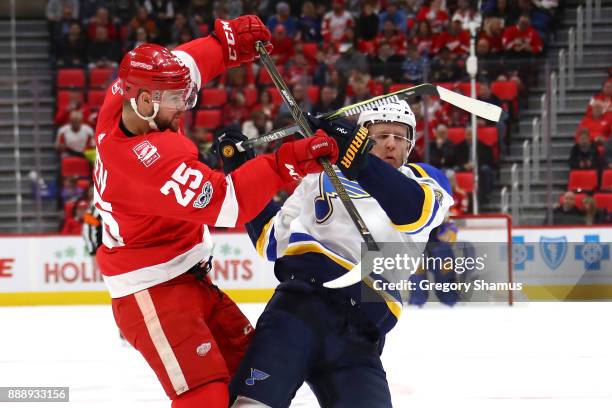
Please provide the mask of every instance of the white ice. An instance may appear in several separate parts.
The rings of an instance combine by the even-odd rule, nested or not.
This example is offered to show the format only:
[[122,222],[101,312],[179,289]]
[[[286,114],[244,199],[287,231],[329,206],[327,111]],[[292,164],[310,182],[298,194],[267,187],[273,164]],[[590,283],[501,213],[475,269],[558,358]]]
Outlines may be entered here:
[[[383,357],[395,407],[470,407],[552,407],[612,407],[612,303],[536,303],[505,306],[456,307],[452,309],[436,305],[427,305],[424,309],[406,308],[399,324],[388,336]],[[109,306],[67,306],[63,307],[16,307],[0,308],[0,386],[70,386],[70,403],[0,403],[1,407],[75,407],[80,408],[117,407],[168,408],[170,404],[150,369],[136,351],[120,343]],[[317,407],[316,401],[306,386],[298,392],[292,407]],[[264,305],[246,304],[241,307],[254,322]]]

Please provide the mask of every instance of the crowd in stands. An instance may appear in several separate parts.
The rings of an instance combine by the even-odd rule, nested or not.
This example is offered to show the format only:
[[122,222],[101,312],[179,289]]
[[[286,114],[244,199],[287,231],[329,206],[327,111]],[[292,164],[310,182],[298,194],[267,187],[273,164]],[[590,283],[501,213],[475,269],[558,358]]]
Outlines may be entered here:
[[[103,90],[116,75],[114,71],[124,52],[144,42],[155,42],[170,47],[210,33],[215,18],[233,18],[243,14],[258,14],[272,32],[273,59],[288,83],[302,110],[321,113],[378,95],[428,81],[469,95],[469,79],[465,69],[472,32],[475,36],[476,52],[479,58],[478,98],[503,105],[506,113],[502,122],[496,125],[478,120],[479,197],[485,202],[493,188],[504,140],[510,139],[509,123],[518,116],[518,99],[538,76],[531,74],[532,60],[542,53],[554,27],[558,13],[556,1],[518,0],[341,0],[273,2],[269,1],[139,0],[110,1],[90,0],[49,0],[47,10],[51,40],[51,62],[57,69],[57,117],[59,153],[72,159],[88,157],[88,128],[95,128],[96,114],[103,98]],[[240,127],[248,137],[256,137],[292,121],[270,78],[256,63],[232,69],[205,86],[199,99],[199,107],[185,116],[185,130],[199,148],[202,160],[214,167],[220,166],[210,148],[216,134],[229,126]],[[466,174],[474,168],[470,160],[469,116],[463,111],[429,97],[427,102],[417,99],[411,105],[418,119],[418,141],[410,160],[424,160],[427,155],[432,163],[450,171],[457,196],[454,214],[470,211],[473,180]],[[80,111],[81,125],[73,124],[73,111]],[[67,177],[87,178],[79,173],[65,172],[61,172]],[[65,187],[72,190],[71,181]]]
[[588,105],[584,116],[581,120],[575,132],[575,143],[571,150],[569,158],[570,175],[568,182],[568,191],[560,197],[558,205],[554,208],[553,217],[553,224],[563,224],[582,223],[593,224],[612,223],[612,139],[611,135],[612,125],[612,67],[610,76],[604,83],[601,91],[592,97]]

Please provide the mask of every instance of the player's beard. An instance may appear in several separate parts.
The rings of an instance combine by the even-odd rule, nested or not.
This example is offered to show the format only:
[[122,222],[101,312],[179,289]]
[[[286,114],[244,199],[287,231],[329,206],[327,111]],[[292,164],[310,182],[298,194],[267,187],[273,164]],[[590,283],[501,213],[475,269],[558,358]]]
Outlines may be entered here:
[[171,130],[175,132],[178,132],[180,124],[180,120],[185,111],[177,111],[168,118],[164,118],[158,115],[154,120],[158,130],[162,132],[167,130]]

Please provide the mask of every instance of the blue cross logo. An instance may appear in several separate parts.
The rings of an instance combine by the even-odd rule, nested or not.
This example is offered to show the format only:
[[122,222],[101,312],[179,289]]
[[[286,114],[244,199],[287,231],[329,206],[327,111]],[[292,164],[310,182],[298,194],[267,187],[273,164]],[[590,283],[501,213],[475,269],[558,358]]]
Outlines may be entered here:
[[527,261],[534,261],[534,249],[533,244],[526,244],[525,241],[524,236],[512,236],[512,259],[513,265],[515,270],[521,271],[525,270],[525,265]]
[[578,244],[575,248],[575,259],[584,261],[585,270],[590,271],[601,270],[601,261],[608,260],[610,259],[610,243],[600,243],[599,235],[585,235],[584,240],[584,244]]

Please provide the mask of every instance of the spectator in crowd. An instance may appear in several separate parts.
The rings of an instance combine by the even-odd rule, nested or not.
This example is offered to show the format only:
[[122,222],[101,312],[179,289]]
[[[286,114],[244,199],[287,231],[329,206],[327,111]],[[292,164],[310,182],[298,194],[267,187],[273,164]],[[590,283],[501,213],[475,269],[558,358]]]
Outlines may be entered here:
[[74,205],[73,209],[72,216],[67,219],[65,219],[62,227],[61,234],[70,235],[77,234],[81,235],[84,216],[89,206],[88,202],[84,200],[80,200]]
[[603,113],[607,116],[612,124],[612,76],[604,84],[601,92],[598,93],[591,98],[587,111],[587,115],[591,113],[592,107],[596,102],[600,102],[603,107]]
[[79,0],[48,0],[46,8],[46,17],[49,22],[57,22],[66,14],[66,10],[70,10],[70,18],[74,20],[79,20]]
[[382,25],[381,33],[377,36],[376,41],[376,47],[379,48],[381,43],[384,42],[388,43],[394,49],[394,53],[400,55],[405,55],[407,42],[406,37],[390,20],[386,20]]
[[231,126],[240,129],[241,123],[249,116],[249,111],[245,104],[245,98],[243,93],[239,92],[234,92],[230,95],[229,102],[223,106],[222,113],[222,123],[225,128]]
[[611,128],[611,124],[607,117],[603,114],[604,110],[604,103],[596,99],[591,106],[591,113],[584,116],[580,122],[576,133],[579,134],[586,129],[591,140],[597,143],[604,143],[610,135]]
[[257,104],[252,108],[255,110],[260,110],[265,114],[268,119],[272,119],[277,115],[278,106],[274,102],[271,94],[269,90],[264,89],[259,92]]
[[[305,87],[302,84],[298,83],[292,86],[291,90],[295,100],[299,107],[302,112],[312,112],[312,105],[308,97]],[[279,109],[279,115],[283,115],[290,114],[289,108],[284,102]]]
[[335,67],[344,78],[349,78],[354,71],[364,74],[368,73],[368,65],[366,56],[357,50],[355,48],[354,43],[342,43],[339,48],[340,52],[340,56],[335,63]]
[[369,83],[370,77],[366,74],[355,74],[350,78],[349,83],[350,88],[352,91],[352,96],[347,97],[345,101],[345,105],[353,104],[359,101],[370,99],[372,97],[370,93],[369,87]]
[[[477,154],[479,179],[478,194],[479,200],[484,203],[488,202],[489,196],[494,187],[495,171],[495,163],[492,148],[479,140],[478,139],[476,148]],[[453,161],[457,171],[473,171],[474,164],[471,159],[472,137],[471,129],[468,125],[466,128],[466,139],[455,146],[455,153]]]
[[267,25],[269,29],[273,32],[278,26],[283,26],[286,32],[289,37],[293,37],[296,33],[298,28],[298,22],[296,17],[292,16],[290,7],[288,3],[284,2],[280,2],[276,4],[276,14],[269,17],[267,21]]
[[465,214],[468,212],[469,202],[469,196],[467,192],[460,188],[456,180],[456,173],[452,170],[445,171],[451,187],[454,204],[450,207],[449,212],[451,216],[456,216]]
[[77,177],[73,176],[66,176],[68,177],[63,177],[62,182],[61,197],[63,203],[67,203],[71,202],[76,201],[84,194],[84,190],[77,185]]
[[358,17],[356,21],[356,30],[358,35],[361,40],[367,41],[371,41],[375,39],[378,34],[380,21],[378,16],[374,10],[374,6],[370,0],[363,2],[362,8],[362,12]]
[[316,55],[316,61],[314,65],[312,81],[313,85],[322,86],[328,83],[329,68],[325,60],[325,53],[321,50],[317,50]]
[[82,32],[80,24],[77,22],[73,22],[70,27],[69,33],[63,36],[62,40],[56,52],[57,58],[56,62],[59,67],[82,67],[86,62],[86,48],[87,50],[86,40]]
[[325,42],[332,43],[344,42],[346,39],[346,31],[354,26],[354,21],[352,16],[349,12],[345,10],[344,0],[332,0],[332,10],[326,13],[323,18],[322,23],[321,33]]
[[495,54],[500,54],[503,50],[502,42],[503,30],[503,21],[501,18],[493,17],[489,17],[484,20],[483,28],[480,32],[478,36],[478,43],[483,40],[487,42],[488,48],[488,53]]
[[273,129],[273,125],[272,121],[267,118],[264,112],[255,110],[251,113],[251,118],[242,124],[242,133],[250,139],[254,139],[272,131]]
[[431,27],[432,32],[435,34],[442,32],[447,26],[449,22],[449,17],[443,0],[432,0],[428,7],[425,2],[417,12],[416,19],[418,21],[428,21]]
[[427,63],[427,59],[419,54],[417,46],[413,44],[408,44],[407,50],[406,57],[402,65],[403,75],[403,80],[411,83],[418,84],[423,82],[424,77],[424,73],[425,67]]
[[429,163],[435,167],[442,168],[451,169],[454,165],[453,161],[455,153],[454,152],[454,145],[448,138],[448,127],[444,124],[438,124],[434,130],[435,140],[430,142],[429,153]]
[[274,60],[277,65],[284,66],[292,55],[294,54],[294,42],[292,38],[288,35],[286,28],[282,24],[278,24],[273,31],[273,35],[271,41],[275,51],[271,54],[271,58]]
[[583,198],[584,218],[584,225],[593,225],[602,224],[606,223],[607,219],[605,211],[597,208],[595,200],[592,196],[587,196]]
[[390,21],[402,34],[406,34],[407,30],[407,26],[406,15],[403,10],[398,7],[396,0],[393,0],[389,2],[388,1],[386,10],[382,11],[378,13],[380,24],[381,29],[387,21]]
[[309,43],[321,41],[321,18],[317,15],[315,7],[312,1],[305,1],[302,6],[302,11],[298,21],[298,25],[297,40]]
[[149,15],[146,8],[142,6],[138,8],[138,9],[136,14],[131,21],[129,27],[131,32],[130,36],[135,37],[136,31],[140,28],[145,29],[147,36],[151,41],[155,42],[158,38],[159,32],[157,24]]
[[503,19],[503,26],[508,27],[515,25],[519,18],[519,11],[514,1],[510,0],[496,0],[494,9],[486,14],[487,17],[495,17]]
[[90,114],[90,109],[88,104],[83,101],[83,96],[82,92],[73,90],[68,92],[68,100],[66,104],[58,110],[54,119],[55,125],[60,127],[66,124],[70,120],[70,116],[73,111],[80,111],[83,120],[87,122]]
[[432,47],[435,36],[431,31],[429,22],[426,20],[417,23],[415,35],[411,37],[408,41],[412,44],[416,45],[418,50],[419,54],[426,56],[432,55]]
[[612,169],[612,137],[611,137],[607,139],[607,140],[604,144],[603,160],[608,169]]
[[[553,209],[552,218],[552,225],[568,225],[583,224],[585,221],[585,214],[579,210],[576,205],[576,198],[575,193],[571,191],[567,191],[563,196],[562,203]],[[547,218],[544,223],[547,223]]]
[[527,15],[522,15],[519,19],[517,24],[508,27],[504,30],[502,38],[502,44],[505,51],[514,56],[531,56],[540,54],[543,49],[543,43],[541,38],[537,31],[531,27],[530,20]]
[[436,82],[454,82],[460,80],[462,73],[456,62],[456,58],[448,47],[442,47],[438,54],[433,58],[431,71],[432,75],[432,80]]
[[57,134],[55,147],[62,156],[67,155],[79,156],[84,157],[84,152],[88,149],[95,148],[94,133],[93,129],[88,125],[83,123],[83,117],[81,111],[75,110],[70,113],[69,123],[59,128]]
[[479,12],[476,11],[471,1],[469,0],[458,0],[457,4],[457,8],[454,14],[453,13],[452,21],[460,21],[462,30],[470,30],[471,24],[478,28],[481,26],[482,21],[482,17]]
[[320,90],[320,94],[318,102],[313,106],[313,114],[321,114],[333,111],[338,109],[342,107],[342,105],[338,99],[338,93],[337,89],[332,86],[328,85],[323,85]]
[[294,56],[289,59],[288,63],[288,67],[284,76],[287,83],[292,84],[299,82],[305,83],[309,81],[312,77],[311,73],[312,69],[308,61],[302,52],[296,52]]
[[432,52],[437,53],[444,47],[448,48],[457,58],[463,58],[469,53],[470,34],[461,28],[461,19],[454,18],[448,29],[438,34],[432,46]]
[[[59,18],[50,22],[49,28],[50,30],[52,47],[51,48],[53,53],[57,52],[57,44],[61,42],[64,37],[69,34],[72,24],[78,23],[78,17],[74,17],[75,13],[74,6],[70,0],[61,6],[61,14]],[[76,13],[78,16],[78,3]]]
[[[174,0],[144,0],[142,3],[146,10],[148,15],[152,17],[156,22],[159,36],[164,44],[169,42],[170,27],[171,27],[175,18],[175,7]],[[147,29],[147,31],[150,36],[150,32]],[[231,18],[237,17],[237,15]]]
[[[392,46],[388,42],[384,41],[378,44],[378,50],[376,55],[368,56],[368,64],[370,68],[370,74],[376,79],[380,81],[388,81],[392,83],[402,82],[404,57],[397,54]],[[421,68],[421,75],[422,73],[422,66]]]
[[108,9],[104,7],[100,7],[97,11],[94,17],[91,18],[88,27],[88,38],[90,41],[94,41],[98,35],[98,28],[102,27],[106,29],[107,37],[109,41],[115,41],[118,37],[117,29],[111,20]]
[[133,39],[132,40],[127,42],[127,46],[126,48],[127,50],[131,50],[144,43],[150,42],[148,37],[147,32],[144,27],[138,27],[133,35]]
[[182,39],[185,29],[189,32],[192,38],[200,37],[200,31],[198,26],[188,19],[183,12],[177,12],[174,20],[172,25],[170,29],[170,43],[178,45],[184,43]]
[[577,143],[572,147],[569,159],[569,164],[571,169],[599,169],[599,162],[597,148],[591,140],[589,136],[589,131],[586,129],[582,129],[579,134]]
[[117,63],[119,56],[119,51],[114,41],[109,39],[107,29],[103,26],[97,26],[96,31],[96,35],[94,39],[90,44],[88,57],[89,63],[89,69],[98,68],[116,68],[118,64]]

